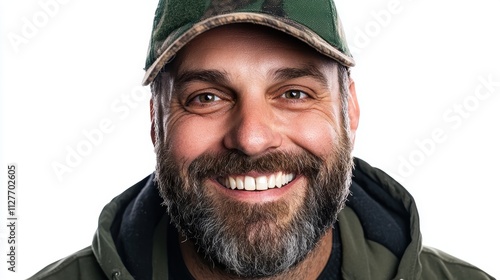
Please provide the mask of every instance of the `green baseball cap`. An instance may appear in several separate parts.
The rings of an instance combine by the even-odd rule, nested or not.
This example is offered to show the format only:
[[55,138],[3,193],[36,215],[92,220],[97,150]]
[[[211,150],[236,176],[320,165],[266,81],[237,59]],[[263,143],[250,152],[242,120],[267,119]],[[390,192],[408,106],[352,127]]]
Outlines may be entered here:
[[306,43],[324,55],[334,59],[344,66],[351,67],[355,65],[354,59],[349,51],[340,20],[333,0],[197,0],[160,0],[155,15],[145,68],[146,72],[143,81],[143,85],[148,85],[156,76],[163,66],[169,62],[181,48],[198,35],[204,32],[219,26],[236,23],[251,23],[270,27],[288,34]]

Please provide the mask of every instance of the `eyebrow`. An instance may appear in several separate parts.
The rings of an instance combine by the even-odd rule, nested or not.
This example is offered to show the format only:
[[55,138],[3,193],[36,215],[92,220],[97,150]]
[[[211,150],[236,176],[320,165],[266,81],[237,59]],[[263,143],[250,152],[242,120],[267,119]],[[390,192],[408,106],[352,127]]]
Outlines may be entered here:
[[328,86],[328,80],[326,77],[316,66],[307,64],[302,67],[298,68],[291,67],[280,68],[277,70],[273,71],[274,79],[277,80],[286,80],[304,77],[310,77],[316,80],[326,87]]
[[194,81],[200,81],[212,83],[223,84],[229,84],[228,74],[226,72],[217,70],[212,70],[190,70],[181,72],[174,80],[174,84],[176,89],[180,89],[184,87],[188,83]]
[[[189,70],[181,72],[174,80],[175,89],[181,89],[190,82],[195,81],[199,81],[224,85],[230,84],[227,72],[210,69],[205,70]],[[275,70],[271,70],[270,76],[271,74],[274,80],[279,81],[287,80],[304,77],[310,77],[321,83],[324,87],[328,87],[328,80],[325,76],[316,66],[307,64],[302,67],[285,67]]]

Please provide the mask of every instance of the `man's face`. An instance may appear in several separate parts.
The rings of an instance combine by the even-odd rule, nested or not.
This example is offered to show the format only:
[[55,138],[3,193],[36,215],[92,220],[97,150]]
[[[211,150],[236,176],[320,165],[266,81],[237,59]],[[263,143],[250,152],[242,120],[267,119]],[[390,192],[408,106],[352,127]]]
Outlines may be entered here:
[[295,40],[274,31],[242,25],[233,25],[215,29],[202,34],[183,48],[176,58],[169,74],[172,92],[163,109],[165,113],[156,124],[165,129],[165,138],[157,140],[157,182],[172,219],[181,232],[193,241],[205,258],[232,273],[249,277],[275,275],[300,262],[332,225],[343,204],[348,191],[352,166],[351,153],[350,124],[342,110],[336,63],[325,58]]

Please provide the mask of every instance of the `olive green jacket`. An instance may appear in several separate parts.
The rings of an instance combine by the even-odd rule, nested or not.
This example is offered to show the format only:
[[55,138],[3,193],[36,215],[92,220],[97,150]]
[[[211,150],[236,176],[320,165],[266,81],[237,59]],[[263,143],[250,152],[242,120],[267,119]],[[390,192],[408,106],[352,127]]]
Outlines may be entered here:
[[[409,243],[400,259],[384,246],[367,238],[363,225],[355,211],[348,205],[339,215],[339,224],[342,246],[342,266],[341,271],[343,279],[402,279],[406,280],[419,279],[495,279],[474,266],[438,250],[422,246],[422,238],[419,227],[419,219],[414,200],[404,188],[385,173],[372,167],[357,158],[355,162],[354,182],[364,188],[372,188],[376,186],[401,204],[407,212],[409,231]],[[133,279],[120,259],[110,229],[116,215],[134,198],[147,182],[146,178],[112,200],[103,210],[99,218],[99,224],[92,245],[63,259],[51,264],[29,279],[69,279],[74,280],[83,279],[88,280],[109,279],[118,280]],[[155,232],[153,255],[153,279],[168,279],[168,270],[166,256],[166,252],[156,248],[166,248],[166,228],[159,227]]]

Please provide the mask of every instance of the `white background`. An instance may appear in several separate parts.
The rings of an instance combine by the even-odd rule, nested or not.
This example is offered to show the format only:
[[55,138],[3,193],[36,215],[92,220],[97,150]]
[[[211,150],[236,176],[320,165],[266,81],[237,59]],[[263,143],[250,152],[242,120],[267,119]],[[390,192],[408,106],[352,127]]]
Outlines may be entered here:
[[[0,9],[1,174],[0,279],[24,279],[50,263],[90,244],[101,208],[112,198],[153,171],[155,160],[149,134],[149,89],[140,87],[147,47],[156,1],[95,1],[61,0],[47,12],[41,7],[50,0],[28,1],[0,0]],[[358,66],[353,69],[362,115],[354,154],[382,169],[401,182],[414,196],[419,207],[424,244],[436,247],[479,266],[494,276],[500,277],[499,180],[500,63],[499,16],[500,4],[495,0],[462,1],[400,0],[336,0]],[[17,274],[8,272],[6,266],[6,165],[15,162],[18,168],[17,208],[18,226]],[[104,120],[109,127],[89,147],[85,134],[95,132]],[[489,92],[482,87],[481,78],[496,83]],[[53,166],[58,164],[69,167],[58,177]],[[86,154],[78,160],[70,153],[78,148]],[[465,104],[463,116],[453,110]],[[436,130],[441,131],[441,136],[429,143]],[[480,94],[481,100],[475,96],[476,88]]]

